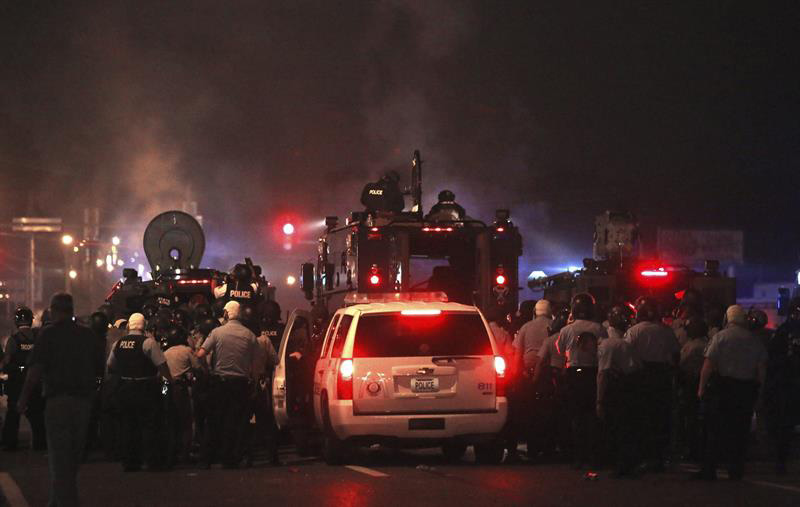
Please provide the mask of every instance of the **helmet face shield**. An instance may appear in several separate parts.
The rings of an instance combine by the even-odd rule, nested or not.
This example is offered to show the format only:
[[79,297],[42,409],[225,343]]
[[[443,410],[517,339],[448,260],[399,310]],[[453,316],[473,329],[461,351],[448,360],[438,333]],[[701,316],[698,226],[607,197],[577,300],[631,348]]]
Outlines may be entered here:
[[21,306],[16,309],[14,317],[16,327],[31,326],[33,322],[33,313],[29,307]]

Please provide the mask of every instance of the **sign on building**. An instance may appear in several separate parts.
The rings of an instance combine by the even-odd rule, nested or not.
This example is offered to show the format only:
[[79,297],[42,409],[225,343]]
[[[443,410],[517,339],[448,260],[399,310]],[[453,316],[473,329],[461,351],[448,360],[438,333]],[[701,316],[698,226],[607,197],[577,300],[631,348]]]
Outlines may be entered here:
[[724,263],[743,264],[743,232],[736,230],[703,230],[663,229],[659,228],[657,236],[657,247],[660,259],[675,263],[694,265],[710,259],[717,260]]

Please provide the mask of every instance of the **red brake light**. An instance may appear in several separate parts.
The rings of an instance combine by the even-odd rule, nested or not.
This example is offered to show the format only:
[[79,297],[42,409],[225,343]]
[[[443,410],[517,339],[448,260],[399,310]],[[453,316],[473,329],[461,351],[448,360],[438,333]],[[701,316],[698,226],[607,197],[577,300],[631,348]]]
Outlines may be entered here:
[[499,285],[504,285],[506,282],[506,278],[504,275],[500,274],[496,276],[496,284]]
[[496,230],[497,232],[501,232],[501,233],[505,231],[505,228],[503,227],[497,227]]
[[337,398],[341,400],[353,400],[353,381],[354,367],[352,359],[343,359],[339,366],[339,374],[337,378]]
[[402,310],[400,315],[409,316],[436,316],[441,314],[441,310],[437,309],[418,309],[414,310]]
[[506,370],[506,362],[502,356],[494,356],[494,365],[496,376],[496,396],[506,396],[506,380],[505,376]]
[[375,285],[379,285],[381,280],[380,281],[380,277],[376,274],[374,274],[370,276],[369,280],[370,284]]

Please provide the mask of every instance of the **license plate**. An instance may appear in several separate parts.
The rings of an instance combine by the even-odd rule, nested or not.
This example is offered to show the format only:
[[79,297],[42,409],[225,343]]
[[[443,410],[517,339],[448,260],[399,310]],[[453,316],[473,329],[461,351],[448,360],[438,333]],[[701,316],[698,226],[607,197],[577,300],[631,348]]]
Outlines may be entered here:
[[413,378],[411,387],[413,392],[422,393],[430,393],[439,391],[439,378]]

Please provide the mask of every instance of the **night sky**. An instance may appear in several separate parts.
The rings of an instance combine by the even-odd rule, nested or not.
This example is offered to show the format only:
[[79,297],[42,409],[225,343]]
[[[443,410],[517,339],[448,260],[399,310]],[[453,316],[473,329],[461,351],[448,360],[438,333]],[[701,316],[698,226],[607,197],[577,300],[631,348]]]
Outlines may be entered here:
[[[606,2],[470,1],[390,2],[215,2],[2,2],[0,20],[0,222],[22,214],[56,215],[77,222],[86,204],[102,207],[106,221],[127,225],[130,236],[138,238],[149,218],[186,200],[196,200],[205,219],[211,260],[224,265],[249,254],[269,267],[272,249],[280,250],[271,232],[282,214],[293,213],[308,221],[358,208],[359,187],[388,168],[401,170],[406,181],[412,150],[421,149],[425,163],[426,208],[441,188],[452,188],[471,215],[490,220],[496,207],[510,207],[525,236],[525,266],[569,264],[591,254],[592,217],[608,208],[627,208],[638,214],[648,241],[657,226],[743,228],[748,262],[785,267],[788,280],[800,265],[797,214],[798,175],[800,10],[773,7],[771,2],[621,2],[612,8]],[[292,266],[314,255],[314,248],[297,246]]]

